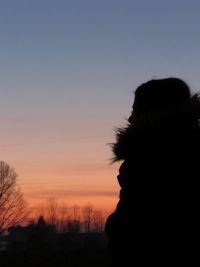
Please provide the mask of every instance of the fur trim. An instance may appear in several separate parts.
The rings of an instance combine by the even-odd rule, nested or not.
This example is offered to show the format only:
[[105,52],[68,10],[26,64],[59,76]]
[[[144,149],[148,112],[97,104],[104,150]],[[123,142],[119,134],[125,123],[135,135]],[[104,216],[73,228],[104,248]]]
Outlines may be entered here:
[[134,112],[133,110],[132,122],[123,128],[119,128],[115,131],[116,135],[116,143],[111,145],[112,149],[114,155],[113,162],[120,160],[124,160],[133,155],[134,149],[137,151],[141,144],[148,141],[150,136],[154,136],[157,134],[165,134],[171,133],[172,135],[178,133],[180,134],[186,131],[192,133],[196,132],[200,133],[199,121],[200,117],[200,96],[196,94],[187,101],[180,104],[157,110],[153,110],[145,114],[138,117],[139,118],[134,118]]

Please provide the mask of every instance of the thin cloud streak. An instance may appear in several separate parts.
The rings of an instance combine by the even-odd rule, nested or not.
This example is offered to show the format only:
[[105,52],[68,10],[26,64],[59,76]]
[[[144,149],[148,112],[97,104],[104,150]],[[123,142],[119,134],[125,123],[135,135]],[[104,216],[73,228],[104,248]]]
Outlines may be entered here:
[[94,190],[82,191],[84,190],[38,190],[40,191],[36,191],[33,193],[28,193],[28,196],[34,198],[43,198],[58,197],[56,198],[62,197],[60,198],[67,197],[65,198],[72,197],[112,197],[112,198],[117,196],[118,192],[112,191],[113,190],[108,191]]

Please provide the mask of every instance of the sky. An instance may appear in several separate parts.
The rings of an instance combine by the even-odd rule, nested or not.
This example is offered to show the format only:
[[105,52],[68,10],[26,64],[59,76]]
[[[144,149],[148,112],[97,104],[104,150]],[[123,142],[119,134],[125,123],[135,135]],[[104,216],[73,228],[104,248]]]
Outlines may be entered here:
[[129,116],[134,98],[134,90],[142,83],[153,78],[178,77],[184,79],[194,92],[198,92],[200,84],[199,76],[200,64],[200,36],[199,32],[200,18],[200,2],[196,0],[150,0],[16,0],[0,0],[0,158],[15,168],[18,175],[18,183],[30,205],[38,205],[50,197],[72,204],[84,205],[90,202],[100,208],[113,209],[117,203],[119,187],[116,178],[120,163],[110,164],[112,154],[108,143],[114,142],[114,129],[125,124],[125,119]]

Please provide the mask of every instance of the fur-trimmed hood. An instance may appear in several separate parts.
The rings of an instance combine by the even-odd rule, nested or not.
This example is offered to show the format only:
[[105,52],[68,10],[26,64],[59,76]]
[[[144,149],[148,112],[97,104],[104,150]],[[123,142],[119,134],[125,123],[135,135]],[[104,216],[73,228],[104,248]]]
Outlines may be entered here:
[[176,135],[180,136],[186,132],[190,134],[195,136],[200,135],[199,119],[200,119],[200,96],[196,94],[187,101],[180,104],[158,109],[153,110],[138,117],[134,117],[134,109],[131,118],[131,123],[129,119],[127,127],[116,129],[116,143],[112,144],[112,148],[114,156],[113,161],[124,160],[131,156],[134,152],[134,148],[139,148],[142,143],[150,141],[149,137],[154,135],[154,142],[156,139],[155,137],[161,134],[165,134],[167,136],[171,135],[172,136]]

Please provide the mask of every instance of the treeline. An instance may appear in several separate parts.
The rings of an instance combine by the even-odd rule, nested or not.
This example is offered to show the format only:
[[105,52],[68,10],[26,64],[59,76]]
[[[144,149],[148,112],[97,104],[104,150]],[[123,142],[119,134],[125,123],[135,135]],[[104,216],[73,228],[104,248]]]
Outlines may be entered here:
[[91,232],[95,232],[99,233],[104,231],[104,227],[105,221],[107,217],[108,212],[104,211],[100,209],[97,209],[90,203],[82,207],[77,205],[69,206],[63,203],[59,203],[57,199],[52,198],[47,200],[47,202],[43,206],[32,208],[27,225],[36,225],[39,223],[43,222],[43,224],[47,225],[50,232],[55,233],[68,233]]
[[96,208],[90,203],[82,207],[75,205],[70,207],[65,204],[61,204],[56,199],[50,198],[43,206],[32,208],[29,207],[27,202],[22,194],[17,182],[17,175],[15,169],[5,162],[0,160],[0,235],[4,234],[10,228],[24,225],[32,227],[37,225],[42,219],[43,224],[47,225],[50,231],[54,233],[63,233],[72,232],[76,233],[81,232],[103,232],[105,222],[108,212]]

